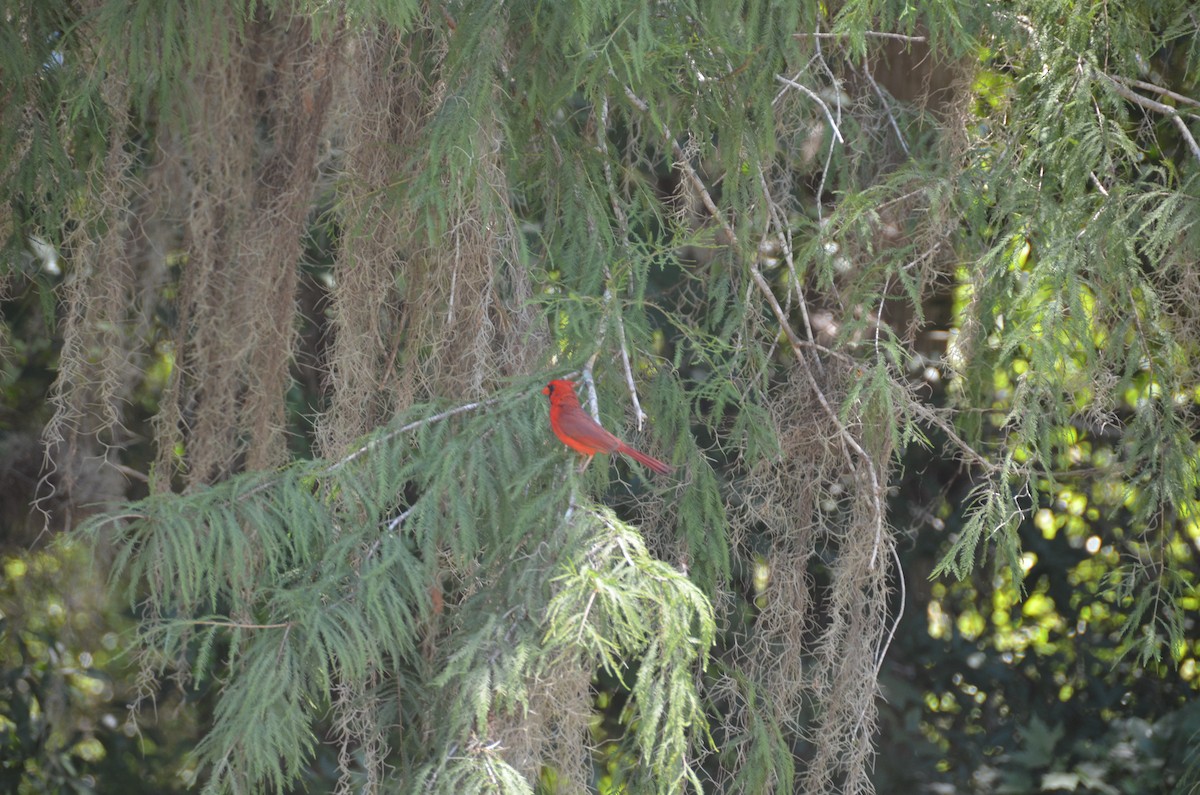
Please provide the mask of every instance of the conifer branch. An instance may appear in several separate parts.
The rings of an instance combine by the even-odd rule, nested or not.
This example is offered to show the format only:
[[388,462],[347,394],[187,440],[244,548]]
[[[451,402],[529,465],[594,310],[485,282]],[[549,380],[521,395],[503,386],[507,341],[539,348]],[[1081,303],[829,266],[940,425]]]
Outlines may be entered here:
[[[376,437],[327,467],[322,472],[327,475],[336,472],[361,457],[375,450],[378,446],[399,436],[424,426],[436,423],[460,414],[494,405],[502,400],[501,395],[484,400],[464,404],[412,422]],[[245,499],[271,488],[274,484],[275,480],[268,480],[236,495],[237,499]]]
[[[1200,162],[1200,147],[1179,111],[1175,108],[1137,93],[1133,88],[1138,88],[1156,93],[1182,103],[1200,107],[1200,102],[1152,83],[1125,77],[1111,75],[1093,66],[1088,71],[1104,79],[1115,93],[1144,109],[1166,116],[1175,124],[1193,156]],[[1018,25],[1027,32],[1036,45],[1040,45],[1040,35],[1029,17],[1017,14],[1014,18]],[[1080,64],[1084,63],[1081,57]]]

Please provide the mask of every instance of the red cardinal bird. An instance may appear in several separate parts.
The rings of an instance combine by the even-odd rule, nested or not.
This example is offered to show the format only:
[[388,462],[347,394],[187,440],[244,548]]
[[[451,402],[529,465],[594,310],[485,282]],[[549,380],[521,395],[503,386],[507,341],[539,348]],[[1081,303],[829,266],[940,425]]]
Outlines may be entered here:
[[630,447],[605,429],[585,413],[574,390],[575,384],[568,380],[552,380],[541,392],[549,396],[551,427],[559,439],[569,447],[591,458],[596,453],[622,453],[661,474],[668,474],[673,471],[673,467]]

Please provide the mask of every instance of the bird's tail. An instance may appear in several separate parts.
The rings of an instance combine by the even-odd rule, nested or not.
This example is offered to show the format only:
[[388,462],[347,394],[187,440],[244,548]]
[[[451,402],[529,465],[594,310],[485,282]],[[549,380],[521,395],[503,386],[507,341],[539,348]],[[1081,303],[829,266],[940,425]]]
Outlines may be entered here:
[[675,468],[659,460],[638,451],[622,443],[617,449],[617,451],[635,460],[656,472],[660,474],[670,474]]

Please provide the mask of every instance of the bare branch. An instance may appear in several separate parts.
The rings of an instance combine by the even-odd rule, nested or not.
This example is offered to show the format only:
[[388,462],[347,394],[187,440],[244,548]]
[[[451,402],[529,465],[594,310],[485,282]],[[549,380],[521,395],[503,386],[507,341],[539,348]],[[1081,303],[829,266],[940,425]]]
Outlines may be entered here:
[[641,406],[635,386],[622,317],[619,311],[615,317],[620,345],[621,356],[626,383],[630,396],[631,404],[634,411],[638,431],[642,431],[647,415]]
[[894,116],[892,112],[890,104],[884,95],[881,89],[875,80],[869,68],[865,64],[861,70],[883,105],[890,124],[902,148],[906,155],[910,154],[909,148]]
[[903,616],[906,604],[906,584],[904,578],[904,571],[896,545],[892,543],[891,548],[897,579],[900,603],[897,609],[895,620],[891,625],[885,639],[881,644],[876,656],[875,675],[878,677],[887,654]]
[[[608,99],[606,94],[602,102],[600,123],[596,130],[598,146],[603,156],[603,168],[610,201],[621,236],[622,247],[628,243],[628,226],[627,217],[620,203],[608,153],[607,141],[608,109]],[[638,430],[643,429],[647,416],[640,403],[634,380],[622,312],[618,309],[613,313],[618,335],[623,370]],[[606,287],[605,292],[605,304],[611,309],[613,301],[613,296],[611,288],[612,278],[609,268],[605,266]]]
[[[581,377],[584,384],[587,395],[588,408],[593,419],[598,423],[600,422],[598,403],[598,397],[594,379],[593,368],[601,349],[597,347],[583,369]],[[580,471],[582,472],[590,462],[591,458],[589,456]]]
[[[879,31],[865,31],[864,35],[875,38],[883,38],[915,43],[924,43],[928,40],[926,36],[921,36]],[[801,39],[807,38],[822,39],[839,39],[847,37],[849,33],[819,32],[808,33],[804,32],[792,33],[792,38]]]
[[269,629],[286,629],[293,626],[293,622],[288,622],[265,624],[244,623],[231,621],[201,620],[193,620],[185,623],[195,626],[211,626],[232,629],[248,629],[252,630]]
[[1186,123],[1180,114],[1176,113],[1171,115],[1172,120],[1179,129],[1187,142],[1195,158],[1200,162],[1200,146],[1192,135]]
[[1200,146],[1177,109],[1137,93],[1127,86],[1123,81],[1097,70],[1096,74],[1108,81],[1114,92],[1145,109],[1150,110],[1170,118],[1179,129],[1184,139],[1195,158],[1200,162]]
[[822,366],[819,357],[815,355],[817,349],[808,312],[807,301],[796,269],[791,241],[790,227],[786,221],[786,216],[771,195],[764,171],[759,165],[759,182],[763,197],[776,230],[776,239],[780,246],[796,295],[808,342],[813,353],[813,361],[819,368]]
[[751,276],[771,308],[793,348],[793,352],[801,364],[811,389],[828,417],[835,423],[840,437],[848,448],[853,451],[865,465],[870,479],[875,535],[875,539],[869,566],[874,569],[883,533],[884,507],[882,498],[883,490],[873,457],[864,449],[844,425],[828,401],[812,373],[802,352],[804,343],[799,339],[765,279],[755,264],[750,267]]
[[911,410],[915,416],[929,426],[935,427],[943,432],[970,463],[988,472],[997,473],[1004,471],[1004,467],[992,461],[981,453],[977,452],[974,448],[958,435],[952,423],[940,414],[932,407],[922,403],[914,401],[911,405]]
[[1113,79],[1129,86],[1147,91],[1151,91],[1174,100],[1183,104],[1200,107],[1200,101],[1148,82],[1115,75],[1109,75]]
[[831,112],[825,101],[816,93],[804,85],[777,73],[775,76],[777,81],[785,85],[800,91],[812,99],[820,105],[830,124],[836,138],[839,143],[846,143]]
[[433,424],[457,415],[493,405],[501,401],[501,397],[497,396],[486,400],[469,403],[411,422],[376,438],[331,465],[325,472],[334,472],[362,456],[372,451],[381,444],[398,436],[426,425]]

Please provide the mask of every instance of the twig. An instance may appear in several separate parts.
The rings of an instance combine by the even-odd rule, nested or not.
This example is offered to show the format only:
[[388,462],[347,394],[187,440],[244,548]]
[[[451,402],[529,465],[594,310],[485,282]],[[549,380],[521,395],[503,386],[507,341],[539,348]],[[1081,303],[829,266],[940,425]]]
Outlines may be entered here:
[[1135,88],[1154,92],[1184,104],[1200,107],[1200,101],[1149,82],[1138,80],[1116,75],[1109,75],[1110,78]]
[[776,73],[775,77],[777,81],[785,85],[800,91],[818,103],[827,117],[836,138],[839,143],[846,143],[831,112],[827,104],[820,96],[810,89],[792,79]]
[[[865,31],[864,35],[876,38],[884,38],[916,43],[922,43],[927,42],[927,37],[880,31]],[[801,39],[805,38],[826,39],[838,39],[848,37],[850,33],[818,32],[809,33],[808,32],[792,33],[792,38]]]
[[[387,529],[390,532],[394,532],[398,526],[404,522],[412,513],[416,507],[415,502],[414,504],[399,514],[388,522]],[[366,556],[370,558],[370,553]],[[378,540],[375,544],[379,544]]]
[[580,622],[576,640],[576,645],[581,645],[584,630],[586,625],[597,594],[597,590],[593,589],[589,597],[584,613]]
[[902,148],[906,155],[910,154],[909,148],[900,130],[897,122],[892,112],[890,104],[885,97],[881,89],[875,80],[869,68],[865,64],[861,70],[883,105],[890,124]]
[[1122,81],[1098,70],[1094,70],[1096,74],[1107,80],[1114,92],[1145,109],[1150,110],[1168,117],[1179,129],[1184,139],[1195,158],[1200,162],[1200,146],[1177,109],[1144,96],[1134,91]]
[[[807,303],[803,288],[796,270],[790,238],[790,229],[776,202],[772,198],[761,163],[758,169],[760,187],[775,229],[777,238],[795,290],[805,332],[813,354],[812,359],[820,369],[823,365],[816,353],[816,345],[808,312]],[[790,300],[792,290],[788,290],[788,295]]]
[[[606,94],[600,108],[600,123],[597,127],[597,143],[603,158],[603,169],[610,202],[621,237],[621,246],[627,246],[628,236],[628,220],[623,208],[619,202],[607,148],[608,99]],[[618,336],[624,375],[639,432],[643,429],[647,416],[640,403],[634,381],[622,313],[618,308],[613,314]],[[606,287],[605,292],[606,305],[611,309],[613,302],[611,287],[612,279],[610,270],[606,265],[605,270]]]
[[1002,465],[995,463],[977,451],[956,433],[952,423],[940,415],[935,409],[920,402],[913,402],[911,411],[914,415],[928,425],[935,427],[942,431],[958,449],[964,453],[971,463],[987,471],[995,473],[1003,471]]
[[[1097,210],[1093,213],[1088,222],[1080,228],[1075,237],[1077,240],[1082,238],[1088,230],[1092,223],[1094,223],[1104,211],[1105,207],[1102,202]],[[1099,180],[1094,172],[1089,172],[1089,176],[1092,182],[1102,195],[1106,198],[1109,196],[1109,192]],[[1097,110],[1098,115],[1100,110]]]
[[[501,397],[497,396],[486,400],[461,405],[434,415],[416,420],[372,440],[328,467],[325,472],[330,474],[373,450],[381,444],[398,436],[416,429],[425,425],[433,424],[457,415],[493,405],[501,401]],[[253,493],[256,489],[247,493]]]
[[[384,442],[428,424],[432,424],[459,414],[493,405],[501,401],[501,395],[486,400],[469,403],[409,423],[372,440],[346,456],[325,468],[321,473],[326,475],[335,472],[360,457],[370,452]],[[270,478],[244,491],[231,496],[231,501],[246,499],[270,488],[277,482],[278,478]],[[132,518],[148,518],[148,516],[133,514]]]
[[105,515],[98,519],[93,529],[98,530],[105,525],[118,522],[125,520],[145,520],[149,518],[149,514],[133,512],[124,512],[122,513]]
[[119,473],[144,483],[148,483],[149,479],[148,475],[122,464],[114,462],[106,462],[106,465],[111,467]]
[[[826,182],[829,174],[835,147],[835,141],[831,139],[826,155],[825,162],[822,169],[821,176],[815,196],[815,208],[819,225],[823,226],[825,221],[823,213],[823,200]],[[834,96],[837,108],[837,119],[840,123],[842,116],[842,97],[837,78],[829,67],[824,57],[820,38],[814,40],[815,60],[820,64],[834,89]]]
[[902,620],[906,604],[906,587],[903,568],[896,545],[892,543],[891,548],[897,578],[900,601],[895,620],[892,624],[876,656],[875,675],[878,677],[887,653],[898,629],[899,624]]
[[257,624],[227,621],[203,620],[193,620],[185,623],[197,626],[211,626],[232,629],[245,629],[254,630],[265,629],[288,628],[293,627],[293,622],[287,622],[267,624]]
[[918,195],[924,193],[929,189],[926,185],[916,189],[900,195],[879,204],[875,207],[876,213],[893,205]]

